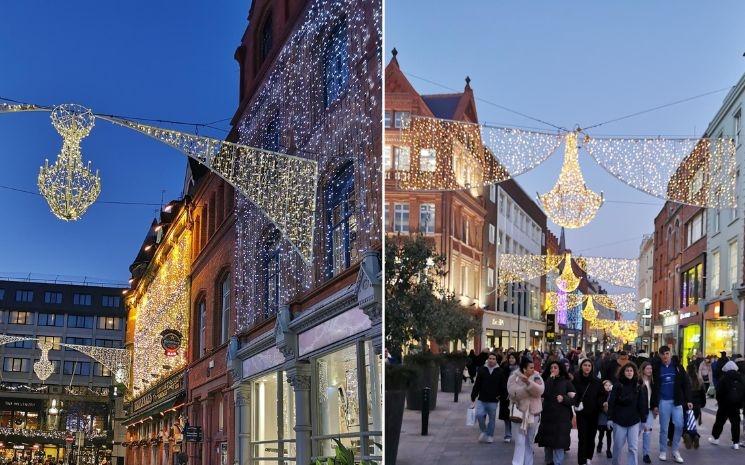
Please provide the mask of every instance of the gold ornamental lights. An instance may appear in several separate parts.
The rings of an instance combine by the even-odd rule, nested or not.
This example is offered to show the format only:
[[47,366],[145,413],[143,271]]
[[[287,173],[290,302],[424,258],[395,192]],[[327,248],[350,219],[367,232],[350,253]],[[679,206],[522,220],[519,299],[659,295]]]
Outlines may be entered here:
[[555,282],[557,287],[561,290],[568,293],[572,292],[577,289],[581,281],[581,277],[577,277],[574,273],[572,267],[572,260],[571,253],[567,252],[564,256],[564,264],[561,272]]

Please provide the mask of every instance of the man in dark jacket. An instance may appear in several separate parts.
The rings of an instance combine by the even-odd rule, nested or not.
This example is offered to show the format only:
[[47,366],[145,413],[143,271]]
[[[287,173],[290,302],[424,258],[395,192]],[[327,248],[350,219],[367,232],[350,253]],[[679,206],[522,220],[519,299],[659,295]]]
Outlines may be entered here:
[[[480,432],[479,441],[484,442],[493,443],[493,438],[497,415],[497,404],[500,400],[507,398],[504,388],[506,384],[503,379],[504,375],[498,365],[496,354],[490,352],[487,359],[486,365],[479,367],[474,385],[471,394],[472,406],[476,408],[476,416],[479,423]],[[487,414],[489,417],[488,427],[485,423]]]
[[739,449],[740,431],[740,410],[745,400],[745,381],[739,372],[736,363],[732,361],[728,361],[722,368],[722,374],[719,379],[718,386],[716,392],[716,397],[718,404],[715,421],[712,430],[712,437],[708,438],[710,443],[717,445],[726,420],[730,420],[733,445],[733,449]]
[[679,447],[684,425],[684,404],[689,409],[693,408],[691,401],[692,397],[689,380],[685,371],[681,365],[673,361],[669,346],[662,346],[659,351],[660,359],[653,363],[653,377],[651,401],[651,406],[660,419],[660,434],[659,438],[660,450],[659,460],[667,461],[667,451],[668,429],[671,419],[674,426],[674,434],[672,440],[672,454],[676,463],[684,463],[679,451]]

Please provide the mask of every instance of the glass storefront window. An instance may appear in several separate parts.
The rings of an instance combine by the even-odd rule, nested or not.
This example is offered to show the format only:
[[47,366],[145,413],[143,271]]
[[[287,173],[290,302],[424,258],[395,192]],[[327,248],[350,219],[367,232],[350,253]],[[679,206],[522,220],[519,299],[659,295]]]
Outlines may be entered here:
[[681,330],[681,349],[680,353],[683,360],[683,366],[687,367],[688,363],[695,357],[696,352],[700,351],[701,347],[701,326],[697,324],[692,324],[685,327]]
[[725,351],[729,354],[733,353],[738,345],[737,325],[735,317],[727,317],[713,320],[707,320],[705,323],[705,355],[719,355],[720,351]]
[[[360,431],[358,379],[357,366],[357,353],[354,345],[343,349],[320,358],[315,362],[318,375],[318,402],[319,406],[318,425],[318,432],[320,436],[333,436],[342,437],[342,442],[355,451],[355,455],[359,455],[360,440],[345,435]],[[320,455],[325,456],[334,456],[333,440],[323,440]]]
[[[382,366],[382,355],[375,354],[374,348],[371,341],[365,342],[366,364],[366,376],[367,392],[368,430],[371,431],[382,431],[382,422],[381,415],[383,406],[382,397],[383,399]],[[382,455],[382,448],[378,445],[382,445],[382,438],[374,436],[368,446],[368,450],[366,455],[377,456]]]
[[252,381],[251,404],[251,459],[277,459],[277,462],[284,463],[283,457],[295,457],[294,431],[295,421],[295,407],[292,387],[285,381],[283,372],[275,372]]

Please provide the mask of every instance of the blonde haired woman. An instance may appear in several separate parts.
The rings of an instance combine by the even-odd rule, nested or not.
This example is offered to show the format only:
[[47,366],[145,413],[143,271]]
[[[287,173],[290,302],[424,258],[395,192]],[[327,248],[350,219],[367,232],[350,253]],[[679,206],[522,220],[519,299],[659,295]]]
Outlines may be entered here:
[[510,402],[515,404],[522,418],[517,431],[513,431],[515,443],[512,465],[533,465],[533,440],[535,436],[539,420],[539,416],[542,410],[542,395],[544,391],[544,384],[542,378],[534,369],[534,364],[532,360],[527,358],[521,358],[519,368],[510,375],[507,386]]

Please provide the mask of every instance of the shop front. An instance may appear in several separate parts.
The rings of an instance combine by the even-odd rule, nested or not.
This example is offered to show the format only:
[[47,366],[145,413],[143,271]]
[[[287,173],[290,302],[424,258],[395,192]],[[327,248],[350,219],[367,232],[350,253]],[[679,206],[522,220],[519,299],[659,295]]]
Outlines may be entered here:
[[682,364],[686,367],[689,362],[695,358],[697,354],[701,354],[703,350],[703,340],[702,313],[698,311],[698,306],[691,306],[682,309],[679,315],[679,332],[678,337],[679,345],[677,353],[680,355]]
[[730,299],[720,300],[708,304],[704,318],[704,351],[706,355],[715,355],[719,356],[720,352],[725,351],[730,355],[737,351],[738,345],[737,316],[737,304]]
[[506,349],[511,347],[518,350],[531,349],[543,349],[545,323],[524,317],[520,318],[510,313],[485,311],[482,320],[482,334],[483,348],[492,351],[498,348]]
[[678,326],[679,322],[679,318],[678,314],[668,310],[659,313],[662,317],[662,332],[660,336],[660,347],[664,345],[668,346],[673,350],[677,348],[678,334],[679,330]]
[[358,459],[380,461],[382,453],[382,367],[380,326],[379,291],[371,299],[364,282],[367,278],[362,271],[356,289],[349,289],[291,316],[290,308],[286,307],[280,311],[273,328],[243,344],[236,352],[232,368],[239,382],[235,387],[236,459],[239,463],[298,463],[309,463],[311,458],[334,456],[335,438],[350,448]]

